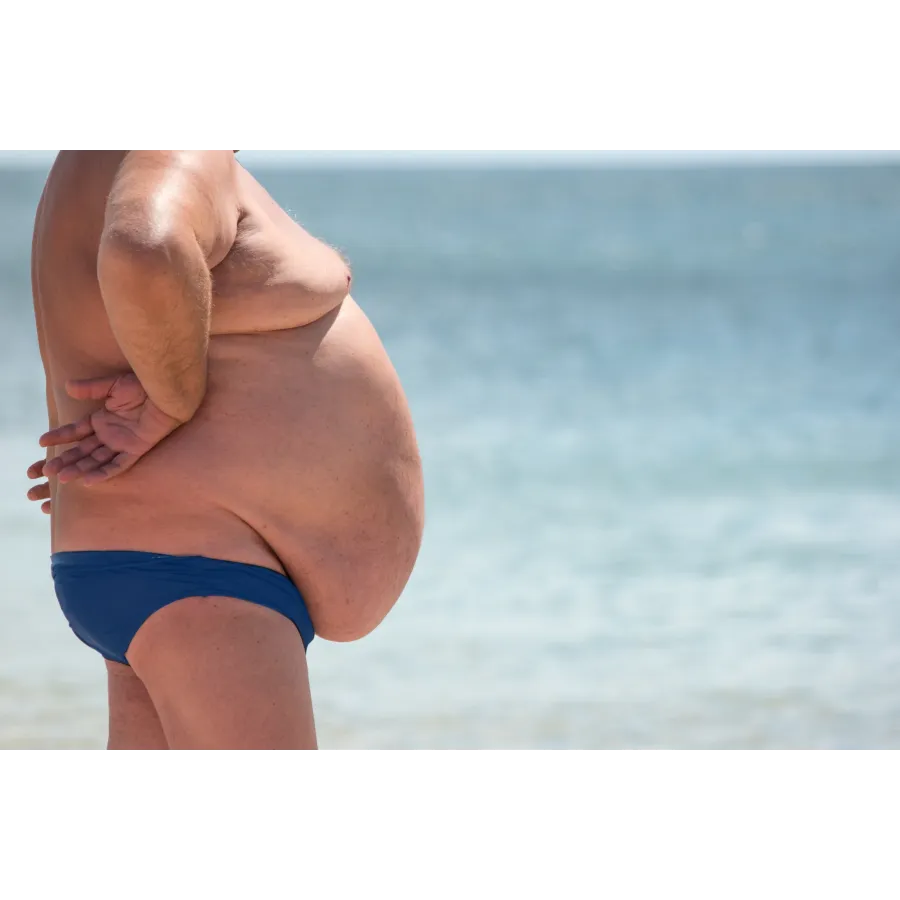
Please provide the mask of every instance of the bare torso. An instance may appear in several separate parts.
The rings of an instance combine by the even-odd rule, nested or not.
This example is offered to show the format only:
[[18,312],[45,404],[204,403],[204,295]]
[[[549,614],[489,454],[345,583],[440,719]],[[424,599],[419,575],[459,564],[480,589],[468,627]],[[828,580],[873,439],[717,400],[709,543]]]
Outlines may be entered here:
[[[77,482],[53,485],[53,550],[126,549],[214,557],[264,566],[287,573],[303,593],[318,633],[332,640],[356,639],[374,628],[393,605],[407,581],[419,549],[424,518],[421,467],[410,415],[399,381],[374,329],[351,297],[330,314],[308,326],[259,334],[215,335],[216,303],[264,304],[291,298],[292,261],[310,239],[243,169],[238,182],[242,214],[234,247],[214,270],[213,336],[210,343],[208,391],[199,412],[130,471],[104,484],[88,488]],[[47,377],[51,427],[80,417],[93,406],[67,397],[66,379],[93,377],[129,369],[109,326],[95,271],[106,200],[121,154],[61,154],[50,175],[36,220],[33,265],[35,313]]]

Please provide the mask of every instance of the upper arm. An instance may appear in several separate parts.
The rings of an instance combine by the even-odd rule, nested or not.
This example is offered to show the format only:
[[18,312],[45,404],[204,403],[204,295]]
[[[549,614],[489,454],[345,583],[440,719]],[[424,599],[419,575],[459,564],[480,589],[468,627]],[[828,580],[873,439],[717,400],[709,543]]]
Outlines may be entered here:
[[133,249],[155,249],[172,241],[195,240],[211,269],[227,255],[235,239],[239,214],[236,181],[236,165],[232,151],[134,150],[127,153],[115,177],[107,202],[103,237],[104,241],[123,242]]

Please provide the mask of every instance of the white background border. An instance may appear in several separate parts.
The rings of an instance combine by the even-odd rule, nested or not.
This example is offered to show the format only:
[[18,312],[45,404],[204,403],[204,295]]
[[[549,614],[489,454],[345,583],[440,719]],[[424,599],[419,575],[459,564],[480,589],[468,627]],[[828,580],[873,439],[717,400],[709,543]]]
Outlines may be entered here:
[[[455,154],[746,155],[900,153],[897,34],[886,3],[699,2],[618,4],[615,8],[566,2],[521,4],[471,3],[175,4],[18,4],[4,12],[3,108],[0,141],[4,147],[225,146],[299,147],[308,152]],[[296,754],[129,755],[21,752],[3,754],[4,893],[11,897],[370,897],[669,897],[897,897],[898,754],[602,754],[598,753]]]

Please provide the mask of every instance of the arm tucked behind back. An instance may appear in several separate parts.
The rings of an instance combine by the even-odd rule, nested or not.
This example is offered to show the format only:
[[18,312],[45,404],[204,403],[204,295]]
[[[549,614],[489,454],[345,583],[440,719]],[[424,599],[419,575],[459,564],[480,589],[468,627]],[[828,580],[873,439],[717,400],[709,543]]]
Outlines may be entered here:
[[226,256],[235,238],[239,212],[235,184],[235,164],[231,151],[128,151],[110,192],[98,258],[98,279],[109,320],[120,347],[150,399],[163,412],[180,422],[189,421],[199,406],[206,390],[207,356],[212,304],[211,269]]
[[230,151],[130,151],[122,164],[110,195],[98,263],[101,290],[112,327],[125,356],[156,405],[182,422],[190,418],[202,399],[205,383],[207,341],[210,335],[266,332],[303,327],[329,313],[349,295],[351,276],[348,265],[335,250],[297,226],[291,262],[280,290],[271,284],[264,294],[250,297],[230,292],[214,297],[211,270],[225,258],[235,241],[240,213],[237,191],[237,165]]
[[[66,390],[74,399],[102,401],[103,406],[71,424],[57,425],[39,439],[42,447],[78,444],[46,462],[40,461],[29,468],[29,477],[56,476],[61,482],[81,479],[84,485],[97,484],[126,472],[180,425],[192,418],[204,398],[210,333],[250,333],[299,327],[322,317],[347,298],[351,274],[337,253],[302,231],[291,253],[256,304],[250,296],[219,297],[214,317],[212,269],[224,261],[235,244],[241,211],[236,184],[236,164],[230,151],[127,151],[109,194],[98,256],[98,277],[104,305],[115,337],[133,372],[66,383]],[[44,499],[50,494],[46,484],[31,489],[31,499]]]

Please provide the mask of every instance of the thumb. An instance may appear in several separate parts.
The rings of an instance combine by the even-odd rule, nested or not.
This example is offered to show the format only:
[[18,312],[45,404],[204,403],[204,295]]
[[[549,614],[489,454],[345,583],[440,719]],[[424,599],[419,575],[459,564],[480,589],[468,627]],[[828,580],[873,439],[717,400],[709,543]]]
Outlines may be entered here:
[[97,378],[72,380],[66,382],[66,391],[72,398],[82,400],[96,400],[105,399],[120,375],[111,375]]

